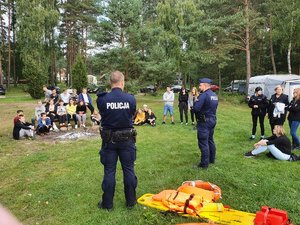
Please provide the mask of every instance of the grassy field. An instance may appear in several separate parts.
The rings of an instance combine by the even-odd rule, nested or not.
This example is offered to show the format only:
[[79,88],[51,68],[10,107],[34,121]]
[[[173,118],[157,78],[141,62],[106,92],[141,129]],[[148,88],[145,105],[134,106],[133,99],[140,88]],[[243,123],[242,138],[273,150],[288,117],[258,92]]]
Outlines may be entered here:
[[[99,161],[100,138],[90,138],[86,140],[68,141],[45,141],[37,139],[33,141],[24,140],[16,141],[11,138],[12,128],[12,121],[17,109],[23,108],[28,120],[33,116],[34,101],[28,95],[17,90],[9,92],[5,99],[0,99],[1,114],[0,123],[0,203],[11,210],[24,224],[62,225],[108,225],[113,224],[132,225],[136,224],[165,225],[187,222],[194,222],[199,220],[183,218],[175,215],[163,214],[157,210],[139,205],[129,212],[125,207],[122,172],[119,164],[117,171],[117,184],[113,212],[108,212],[97,209],[97,204],[101,196],[101,184],[103,173],[103,168]],[[176,189],[183,181],[200,179],[209,181],[220,186],[223,192],[223,198],[221,202],[230,206],[235,209],[254,213],[264,205],[287,210],[295,225],[300,223],[300,199],[299,162],[283,162],[267,158],[264,154],[252,159],[243,158],[243,153],[251,149],[254,143],[248,140],[251,130],[250,109],[244,104],[240,103],[239,98],[223,98],[218,109],[218,122],[215,132],[215,140],[217,147],[217,156],[216,163],[207,170],[200,170],[195,167],[199,161],[200,154],[197,145],[196,132],[191,125],[180,125],[178,110],[175,106],[175,125],[167,124],[161,125],[163,105],[160,96],[137,96],[138,106],[148,104],[154,111],[158,118],[158,125],[154,127],[146,126],[138,127],[136,172],[138,179],[137,196],[147,193],[157,193],[164,189]],[[270,135],[269,125],[265,121],[266,129]],[[300,151],[294,152],[300,156]]]

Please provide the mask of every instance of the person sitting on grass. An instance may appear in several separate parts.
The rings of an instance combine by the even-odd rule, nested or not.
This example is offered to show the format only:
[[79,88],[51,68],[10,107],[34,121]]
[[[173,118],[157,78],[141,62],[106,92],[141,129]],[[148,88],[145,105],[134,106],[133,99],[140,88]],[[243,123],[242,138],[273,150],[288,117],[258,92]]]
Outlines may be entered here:
[[140,108],[139,108],[134,119],[134,121],[133,125],[143,125],[145,122],[145,112]]
[[63,100],[59,100],[59,105],[57,106],[57,110],[56,112],[60,127],[64,127],[65,125],[65,123],[67,119],[67,111],[65,105],[64,107],[64,102]]
[[71,121],[71,117],[74,121],[75,125],[75,129],[79,128],[78,127],[77,123],[76,110],[77,105],[76,104],[73,98],[72,97],[69,101],[69,103],[66,107],[67,112],[67,116],[68,126],[71,126],[70,119]]
[[38,121],[37,131],[35,132],[39,135],[40,135],[48,134],[50,130],[51,126],[51,122],[50,118],[47,117],[45,113],[41,113],[41,115]]
[[95,111],[94,109],[94,112],[91,116],[92,125],[95,126],[100,125],[101,121],[101,116],[96,109]]
[[282,125],[275,125],[272,136],[265,139],[263,139],[258,142],[254,144],[255,149],[244,154],[245,157],[253,157],[269,149],[270,153],[267,155],[269,156],[279,160],[290,161],[295,161],[300,160],[300,157],[295,155],[291,153],[291,143],[287,136],[286,137],[284,129]]
[[19,117],[20,115],[24,115],[24,114],[23,110],[17,110],[17,113],[13,120],[14,125],[19,121]]
[[80,127],[86,128],[84,127],[86,127],[85,122],[86,124],[86,115],[87,107],[84,102],[83,100],[79,100],[79,102],[76,108],[76,112],[77,120],[79,123]]
[[24,115],[19,115],[19,119],[18,120],[14,126],[13,131],[13,138],[16,140],[18,140],[26,137],[34,139],[35,138],[34,127],[29,123],[25,121],[25,119]]
[[57,117],[56,116],[57,107],[55,106],[53,98],[52,100],[51,98],[49,102],[46,106],[46,113],[47,117],[49,117],[51,121],[51,124],[54,130],[57,131],[58,129],[55,123],[56,122],[54,122]]
[[43,105],[41,100],[38,100],[37,102],[37,106],[35,108],[35,115],[31,120],[32,123],[35,128],[35,122],[38,121],[41,116],[41,113],[45,113],[46,110],[44,105]]
[[150,107],[148,110],[148,116],[146,120],[146,123],[150,124],[152,126],[156,126],[156,117],[152,110],[151,109]]

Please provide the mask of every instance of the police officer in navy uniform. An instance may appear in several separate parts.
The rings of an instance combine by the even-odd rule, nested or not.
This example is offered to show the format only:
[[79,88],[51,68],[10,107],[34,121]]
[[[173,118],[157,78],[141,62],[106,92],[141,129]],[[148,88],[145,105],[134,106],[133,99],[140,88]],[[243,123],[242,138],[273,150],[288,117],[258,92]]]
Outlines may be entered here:
[[124,181],[124,189],[127,208],[132,209],[136,203],[136,196],[137,178],[134,169],[134,162],[136,158],[136,148],[135,144],[136,132],[133,127],[132,123],[132,119],[136,109],[136,101],[134,96],[123,92],[124,84],[124,75],[118,71],[111,72],[110,81],[112,89],[110,93],[98,93],[97,104],[101,117],[101,128],[100,132],[102,140],[102,146],[100,152],[100,160],[104,167],[104,176],[102,184],[102,188],[103,192],[102,199],[98,204],[98,207],[104,209],[111,210],[113,206],[113,200],[116,182],[115,178],[117,162],[119,157],[122,166]]
[[216,149],[213,137],[214,133],[214,129],[216,125],[216,112],[218,104],[218,97],[210,88],[212,80],[207,78],[203,78],[199,80],[199,88],[202,93],[194,104],[194,110],[196,115],[197,123],[197,129],[198,145],[201,151],[201,161],[198,165],[198,167],[206,169],[210,164],[215,162],[216,153]]

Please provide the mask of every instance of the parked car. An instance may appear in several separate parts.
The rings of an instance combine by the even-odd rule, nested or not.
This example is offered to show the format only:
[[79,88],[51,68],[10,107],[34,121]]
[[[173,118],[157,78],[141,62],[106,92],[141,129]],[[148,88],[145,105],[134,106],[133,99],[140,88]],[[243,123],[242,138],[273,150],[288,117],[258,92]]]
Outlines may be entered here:
[[234,80],[232,81],[231,81],[230,85],[223,90],[229,92],[245,93],[246,84],[246,80]]
[[6,93],[6,92],[5,88],[1,85],[0,86],[0,95],[5,95]]
[[[182,85],[173,85],[172,84],[171,89],[174,93],[179,93],[181,91],[182,87]],[[190,91],[187,87],[186,90],[188,93]]]
[[214,92],[215,92],[219,90],[219,86],[217,85],[213,85],[215,84],[211,85],[211,88],[210,89]]
[[152,93],[156,92],[156,87],[154,85],[150,85],[148,86],[140,89],[141,94],[142,93]]

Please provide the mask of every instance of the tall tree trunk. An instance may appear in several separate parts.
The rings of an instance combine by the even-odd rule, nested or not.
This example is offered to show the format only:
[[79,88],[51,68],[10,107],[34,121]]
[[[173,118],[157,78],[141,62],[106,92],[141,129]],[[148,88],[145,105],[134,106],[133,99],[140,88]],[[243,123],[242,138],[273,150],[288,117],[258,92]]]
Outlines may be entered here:
[[2,55],[0,50],[0,85],[3,85],[3,77],[2,64]]
[[291,62],[290,56],[291,54],[292,44],[290,40],[288,47],[287,59],[288,67],[288,73],[291,74],[292,73]]
[[271,18],[270,16],[269,22],[270,32],[269,30],[270,34],[270,52],[272,64],[273,69],[273,73],[276,74],[277,74],[277,72],[274,53],[273,47],[273,43],[272,32],[273,32],[272,27],[272,23]]
[[8,39],[7,37],[8,41],[8,61],[7,78],[7,89],[9,88],[10,84],[11,62],[11,39],[10,41],[11,37],[10,38],[11,34],[11,31],[10,33],[11,29],[11,1],[8,1]]
[[[0,19],[0,27],[1,37],[1,41],[2,45],[1,43],[0,56],[0,84],[3,85],[4,74],[2,68],[2,53],[5,54],[1,51],[4,51],[5,35],[4,26],[3,21],[1,16]],[[0,10],[2,10],[2,4],[0,4]]]
[[246,87],[248,91],[249,84],[249,80],[251,76],[251,62],[250,45],[250,38],[249,17],[249,5],[250,0],[245,0],[245,7],[246,25],[245,31],[246,35],[246,64],[247,68],[246,81]]

